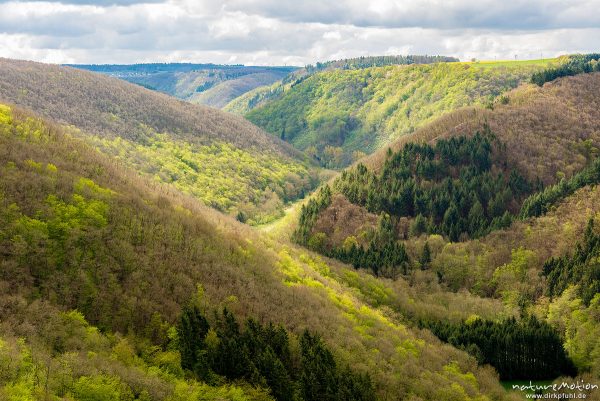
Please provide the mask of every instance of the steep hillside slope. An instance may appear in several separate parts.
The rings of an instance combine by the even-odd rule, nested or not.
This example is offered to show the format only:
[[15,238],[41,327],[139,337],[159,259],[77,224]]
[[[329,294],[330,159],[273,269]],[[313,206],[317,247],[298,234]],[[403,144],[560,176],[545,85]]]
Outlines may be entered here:
[[233,214],[240,213],[256,223],[280,215],[285,202],[301,197],[318,182],[317,172],[299,153],[283,142],[268,135],[242,118],[201,106],[197,106],[112,78],[72,68],[2,59],[0,63],[0,99],[38,111],[41,115],[79,128],[82,136],[104,152],[116,157],[138,171],[149,175],[159,182],[173,183],[180,189],[197,197],[206,204]]
[[73,67],[101,73],[114,77],[174,96],[178,98],[200,104],[221,108],[237,97],[260,86],[269,85],[280,80],[298,68],[294,67],[248,67],[241,65],[189,64],[168,63],[164,64],[105,65],[69,65]]
[[516,87],[519,83],[530,79],[532,73],[559,60],[535,60],[529,62],[499,63],[443,63],[423,65],[376,67],[351,70],[336,70],[317,73],[295,83],[278,98],[250,111],[246,116],[251,121],[268,131],[319,158],[324,166],[343,167],[366,153],[371,153],[400,137],[413,132],[418,128],[446,113],[468,105],[487,105],[504,92]]
[[[222,377],[213,388],[197,381],[201,374],[183,373],[184,325],[175,329],[182,307],[191,303],[209,314],[212,309],[226,307],[242,318],[253,317],[259,321],[285,324],[294,340],[307,328],[322,335],[341,366],[349,364],[354,371],[370,374],[379,399],[451,400],[455,399],[496,400],[508,398],[489,369],[478,368],[474,359],[449,346],[443,345],[428,333],[409,328],[398,314],[383,305],[396,303],[391,284],[377,282],[367,275],[357,274],[336,263],[328,265],[315,256],[292,246],[282,245],[166,186],[159,186],[119,166],[63,129],[3,105],[0,109],[0,264],[1,357],[12,362],[0,378],[1,396],[31,398],[55,395],[60,399],[87,399],[92,393],[120,399],[160,400],[207,399],[269,399],[263,390],[246,387],[232,387]],[[473,307],[485,316],[500,313],[494,303],[474,300]],[[447,299],[459,300],[459,296],[432,302],[447,316]],[[218,350],[227,338],[213,335],[212,343]],[[411,300],[412,309],[422,304]],[[460,307],[453,313],[463,317]]]
[[291,73],[279,82],[272,84],[274,85],[258,87],[231,101],[224,109],[237,114],[245,115],[252,110],[269,102],[280,98],[284,92],[308,77],[319,72],[339,70],[350,70],[363,69],[373,67],[394,66],[418,64],[430,64],[442,62],[459,62],[459,59],[453,57],[437,56],[408,55],[406,56],[374,56],[351,58],[322,62],[318,62],[314,65],[308,65]]
[[271,85],[258,87],[234,99],[222,108],[225,111],[244,116],[245,115],[255,108],[259,107],[281,96],[285,90],[289,89],[290,85],[291,84],[280,81]]
[[[600,134],[596,122],[600,116],[600,99],[595,95],[600,88],[600,73],[592,73],[559,79],[539,87],[532,85],[526,85],[506,94],[505,98],[495,103],[493,110],[476,107],[462,109],[438,119],[412,135],[404,137],[390,145],[391,151],[397,151],[410,142],[425,142],[432,143],[439,138],[448,138],[461,135],[470,135],[487,124],[492,132],[507,145],[509,163],[517,166],[522,173],[532,180],[538,177],[546,184],[552,183],[564,176],[568,177],[582,168],[594,156],[593,147],[600,147]],[[384,149],[362,160],[367,167],[378,170],[382,167],[388,150]]]

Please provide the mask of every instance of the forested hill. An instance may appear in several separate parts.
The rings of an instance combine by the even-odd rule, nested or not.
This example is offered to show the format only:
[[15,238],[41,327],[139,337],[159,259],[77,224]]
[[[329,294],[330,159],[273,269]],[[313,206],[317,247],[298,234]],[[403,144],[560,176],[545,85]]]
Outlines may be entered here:
[[208,205],[256,222],[272,219],[281,213],[285,203],[303,196],[318,183],[317,172],[304,156],[279,139],[274,138],[242,118],[207,107],[195,105],[113,78],[73,68],[29,62],[1,59],[0,64],[0,100],[29,108],[52,120],[73,126],[80,130],[82,136],[97,148],[161,182],[174,184],[181,190],[198,198]]
[[[600,88],[600,73],[596,72],[558,79],[547,83],[542,87],[529,84],[510,92],[495,102],[492,108],[469,107],[450,113],[417,131],[412,135],[404,137],[390,144],[389,148],[393,151],[400,151],[407,143],[433,143],[439,139],[462,135],[471,135],[486,125],[509,149],[507,155],[509,165],[515,165],[531,182],[539,178],[546,185],[555,182],[563,177],[569,177],[581,169],[597,155],[594,149],[600,147],[600,137],[595,123],[600,117],[600,99],[595,95]],[[387,147],[361,160],[368,168],[378,171],[384,166],[388,151]]]
[[154,63],[150,64],[114,65],[69,65],[69,66],[101,73],[122,79],[145,87],[149,89],[156,90],[196,104],[203,104],[215,107],[221,108],[234,99],[257,87],[268,85],[280,80],[298,68],[296,67],[279,67],[232,65],[177,63]]
[[406,306],[416,312],[431,304],[430,313],[467,317],[457,302],[484,316],[508,315],[495,302],[467,296],[440,295],[440,300],[423,302],[427,295],[412,294],[410,302],[390,283],[378,282],[366,274],[358,274],[337,263],[326,263],[311,253],[289,244],[284,245],[204,206],[168,185],[157,185],[72,136],[74,130],[49,123],[29,113],[2,104],[0,111],[0,352],[0,398],[12,400],[52,399],[63,400],[231,400],[282,401],[292,399],[315,401],[327,399],[360,400],[403,399],[409,395],[425,400],[503,400],[516,399],[502,390],[492,370],[477,367],[476,362],[464,352],[444,345],[428,333],[410,327],[400,314],[380,305]]
[[507,94],[503,101],[495,103],[493,110],[477,108],[460,110],[444,117],[396,143],[390,148],[378,152],[357,165],[342,172],[330,188],[326,187],[303,208],[295,239],[303,244],[361,267],[381,269],[385,267],[394,268],[377,274],[394,275],[412,265],[401,249],[394,253],[398,258],[382,261],[387,248],[399,240],[417,238],[424,234],[438,234],[454,242],[485,236],[492,231],[508,227],[514,219],[541,215],[582,187],[598,182],[598,164],[594,159],[599,156],[600,136],[595,123],[600,117],[600,102],[596,94],[600,87],[600,73],[591,73],[560,79],[540,87],[528,85]]
[[[248,119],[269,132],[318,158],[324,166],[337,168],[345,166],[367,153],[371,153],[404,135],[409,134],[444,114],[465,106],[476,105],[485,106],[490,104],[504,92],[530,80],[532,74],[559,60],[534,60],[519,62],[444,63],[391,66],[350,69],[337,69],[319,72],[293,82],[290,86],[279,91],[275,87],[264,93],[256,93],[259,99],[247,99],[259,105],[245,115]],[[274,93],[267,102],[259,98],[264,96]],[[237,109],[244,110],[238,104]]]
[[222,140],[241,148],[255,147],[271,153],[294,154],[278,141],[264,135],[262,131],[241,118],[233,117],[210,108],[201,106],[195,106],[152,91],[115,79],[73,68],[18,60],[0,59],[0,97],[4,100],[38,111],[45,116],[80,128],[95,134],[110,137],[120,136],[124,138],[134,140],[144,137],[146,126],[158,132],[169,131],[180,137],[190,137],[207,143],[213,140]]

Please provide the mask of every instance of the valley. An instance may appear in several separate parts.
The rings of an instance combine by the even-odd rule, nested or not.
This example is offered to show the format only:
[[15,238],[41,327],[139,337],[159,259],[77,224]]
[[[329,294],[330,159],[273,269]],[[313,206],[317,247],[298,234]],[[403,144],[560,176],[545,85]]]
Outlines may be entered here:
[[[596,53],[530,61],[465,61],[427,56],[367,57],[325,62],[299,69],[184,64],[88,65],[85,69],[0,58],[0,400],[104,400],[316,401],[327,400],[492,401],[525,399],[522,392],[509,391],[508,384],[523,381],[596,383],[600,378],[600,128],[600,75]],[[587,400],[599,399],[599,391],[587,391]],[[234,81],[247,76],[242,90]]]

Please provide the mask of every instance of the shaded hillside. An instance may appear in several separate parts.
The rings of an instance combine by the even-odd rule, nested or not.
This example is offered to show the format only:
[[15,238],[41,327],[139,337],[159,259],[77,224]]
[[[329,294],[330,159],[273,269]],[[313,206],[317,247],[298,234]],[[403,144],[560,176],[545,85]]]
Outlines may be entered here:
[[[408,328],[397,313],[377,306],[394,302],[394,291],[362,274],[356,274],[335,263],[330,265],[296,247],[282,245],[202,205],[168,186],[157,185],[119,166],[63,129],[3,105],[0,109],[0,247],[1,357],[12,362],[0,378],[1,396],[39,398],[52,394],[64,400],[98,394],[115,399],[163,400],[206,399],[268,400],[265,390],[223,380],[213,387],[199,381],[200,373],[185,373],[181,350],[183,328],[175,329],[183,306],[192,304],[204,310],[228,308],[240,319],[252,317],[261,322],[283,324],[290,332],[291,342],[305,329],[320,333],[340,365],[350,364],[353,371],[370,374],[379,399],[401,399],[410,395],[417,399],[451,400],[457,398],[479,400],[508,398],[489,369],[482,369],[463,352],[441,344],[429,334]],[[479,313],[494,314],[494,303],[472,302]],[[217,331],[217,350],[221,348]]]
[[206,90],[202,91],[198,91],[185,100],[198,104],[202,104],[222,109],[235,99],[248,93],[259,87],[262,87],[273,84],[274,81],[278,81],[286,75],[282,74],[275,74],[271,72],[259,72],[228,80],[218,83]]
[[182,190],[199,198],[206,204],[232,214],[241,213],[253,222],[269,220],[279,215],[285,202],[301,197],[318,182],[317,173],[301,154],[283,142],[273,138],[242,118],[202,106],[197,106],[112,78],[72,68],[3,59],[0,63],[0,99],[38,111],[42,115],[78,128],[84,138],[102,151],[119,159],[136,170],[149,175],[159,182],[172,183]]
[[235,98],[257,87],[271,84],[283,78],[298,68],[294,67],[270,67],[234,65],[194,64],[184,64],[173,63],[169,64],[101,65],[69,65],[73,67],[101,73],[143,86],[149,89],[156,90],[196,104],[203,104],[219,108],[224,106]]
[[535,60],[530,62],[512,63],[440,63],[428,65],[393,66],[364,68],[352,70],[337,70],[321,72],[295,81],[283,94],[268,102],[261,102],[260,96],[249,100],[262,105],[248,112],[247,118],[266,130],[317,157],[323,165],[331,167],[343,167],[356,160],[366,153],[371,153],[401,137],[410,133],[446,113],[468,105],[487,105],[504,92],[516,87],[522,82],[529,81],[532,73],[557,60]]

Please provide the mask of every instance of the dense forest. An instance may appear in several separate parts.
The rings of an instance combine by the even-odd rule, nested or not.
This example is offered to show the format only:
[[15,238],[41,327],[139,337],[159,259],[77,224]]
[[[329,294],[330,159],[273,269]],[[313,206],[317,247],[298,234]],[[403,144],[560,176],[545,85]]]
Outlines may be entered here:
[[548,295],[554,297],[558,297],[570,286],[577,285],[577,293],[581,298],[585,306],[588,306],[592,300],[600,291],[600,234],[596,234],[594,230],[594,221],[590,220],[584,234],[582,242],[578,243],[572,255],[565,255],[561,257],[548,259],[544,264],[543,273],[547,279],[548,284],[547,291]]
[[[533,71],[549,70],[575,57],[557,60],[516,63],[436,63],[429,65],[369,67],[368,63],[402,61],[394,58],[358,58],[356,66],[329,66],[302,79],[271,87],[279,100],[321,76],[336,75],[347,92],[339,98],[331,87],[319,86],[316,99],[338,101],[350,93],[360,101],[384,104],[396,94],[379,87],[376,100],[367,96],[377,73],[392,79],[399,70],[417,73],[416,86],[457,79],[468,101],[447,103],[436,94],[413,93],[425,102],[395,113],[414,122],[414,134],[376,145],[380,150],[347,168],[300,204],[327,176],[304,155],[238,117],[181,102],[116,80],[69,68],[0,60],[0,98],[37,110],[51,122],[17,106],[0,105],[0,399],[75,401],[203,401],[356,400],[517,401],[523,394],[504,390],[499,380],[597,381],[600,376],[600,189],[599,76],[582,67],[540,86],[528,83],[506,92]],[[485,97],[471,96],[474,70]],[[363,122],[354,108],[337,102],[334,106]],[[197,94],[208,92],[218,84],[196,85]],[[327,153],[343,159],[345,150],[329,149]],[[431,107],[432,114],[414,116],[419,109]],[[242,223],[271,223],[254,228]],[[383,126],[373,127],[373,132],[386,132]],[[507,80],[498,93],[496,83]],[[292,232],[292,243],[282,236]]]
[[269,388],[272,395],[278,401],[294,400],[315,401],[329,400],[334,401],[365,401],[376,400],[370,378],[366,375],[357,375],[348,368],[342,369],[338,367],[333,355],[324,343],[319,335],[304,331],[298,340],[300,346],[292,350],[290,346],[290,334],[284,327],[271,324],[264,326],[249,317],[242,328],[232,313],[225,309],[220,313],[215,313],[215,322],[212,327],[197,305],[190,305],[183,310],[177,328],[178,336],[177,341],[181,356],[182,368],[192,371],[200,379],[208,383],[219,383],[221,376],[230,380],[242,379],[253,385]]
[[547,322],[538,320],[535,316],[529,316],[518,321],[513,318],[500,322],[478,319],[457,324],[438,321],[434,322],[421,322],[423,326],[428,328],[441,339],[472,354],[481,363],[490,364],[498,370],[501,379],[506,380],[520,379],[527,380],[546,379],[563,375],[576,376],[576,371],[575,367],[564,351],[561,339],[556,331]]
[[[10,60],[1,60],[0,71],[4,78],[0,83],[0,97],[15,104],[41,111],[47,117],[73,126],[81,131],[75,133],[103,152],[160,183],[173,184],[183,192],[196,197],[208,205],[232,215],[245,214],[249,223],[264,223],[282,215],[286,202],[301,198],[319,183],[319,173],[307,158],[283,142],[271,137],[243,119],[206,107],[196,106],[107,77],[76,69]],[[27,96],[22,96],[23,91],[27,91]]]
[[573,194],[577,190],[586,186],[600,184],[600,158],[596,158],[592,163],[569,179],[564,178],[557,184],[544,188],[543,191],[533,194],[524,201],[519,216],[522,218],[536,217],[544,214],[554,205],[563,200],[568,196]]
[[[489,128],[502,146],[493,145],[492,159],[500,168],[493,168],[496,174],[508,168],[503,178],[514,186],[524,184],[527,191],[516,198],[502,216],[481,240],[474,241],[467,231],[454,242],[442,231],[443,237],[436,237],[436,231],[430,231],[431,220],[424,215],[395,219],[396,238],[405,241],[410,263],[396,266],[390,277],[417,270],[422,266],[430,266],[444,285],[456,291],[464,286],[482,296],[510,294],[510,304],[516,306],[526,298],[536,303],[535,295],[544,292],[537,278],[531,280],[531,285],[517,284],[519,279],[524,280],[525,270],[534,266],[541,267],[528,250],[540,247],[538,263],[567,250],[566,245],[555,247],[551,244],[575,243],[574,232],[563,238],[545,227],[539,244],[533,244],[522,224],[529,225],[537,217],[546,216],[571,198],[582,199],[580,194],[598,183],[598,153],[600,138],[595,127],[600,103],[594,93],[600,88],[598,74],[580,74],[574,77],[563,78],[541,88],[525,86],[507,95],[507,104],[497,103],[493,109],[467,109],[451,113],[409,137],[401,138],[390,147],[400,160],[404,148],[420,147],[424,142],[433,148],[438,141],[456,138]],[[365,264],[361,251],[357,258],[346,257],[354,243],[356,250],[367,250],[378,229],[378,222],[382,216],[367,210],[368,192],[356,192],[355,188],[365,188],[389,166],[390,152],[383,149],[363,160],[364,183],[346,188],[350,197],[359,195],[363,206],[356,205],[332,187],[330,196],[323,198],[317,194],[300,208],[295,240],[323,253],[355,265]],[[575,228],[589,217],[570,213],[569,221],[576,220]],[[372,192],[372,201],[389,192],[391,187]],[[339,175],[360,176],[357,165]],[[506,150],[499,159],[493,154],[502,148]],[[429,247],[431,263],[420,263],[428,260],[425,244]],[[461,225],[469,230],[468,214]],[[481,256],[476,263],[469,259],[475,254]],[[552,217],[554,224],[560,224],[562,218]],[[562,104],[572,104],[574,108],[563,108]],[[461,216],[471,211],[460,209]],[[408,205],[416,205],[414,198]],[[582,206],[571,206],[579,211]],[[393,216],[388,209],[382,211]],[[504,190],[500,188],[494,197]],[[481,273],[473,275],[473,269]],[[503,265],[510,266],[505,272]],[[513,268],[520,273],[510,272]]]
[[578,54],[569,56],[567,61],[559,66],[545,69],[532,74],[531,82],[540,86],[547,82],[549,82],[561,77],[572,76],[579,74],[595,72],[600,71],[599,58],[600,60],[600,54]]
[[[600,333],[597,316],[600,306],[597,263],[598,245],[597,223],[600,210],[598,160],[599,139],[594,130],[597,100],[592,94],[597,88],[597,74],[576,74],[579,76],[553,82],[540,90],[523,88],[510,94],[504,104],[498,103],[491,110],[456,113],[392,147],[341,173],[331,186],[325,186],[300,208],[294,239],[323,254],[372,271],[377,276],[409,281],[423,287],[423,280],[430,280],[459,293],[465,289],[486,297],[494,297],[523,317],[519,319],[493,317],[482,319],[475,314],[467,319],[450,321],[443,315],[433,316],[403,304],[403,310],[443,340],[470,353],[481,363],[493,365],[503,379],[549,378],[578,373],[592,380],[598,376],[598,344],[595,339]],[[451,231],[443,231],[444,216],[423,215],[419,220],[414,214],[394,219],[393,212],[414,210],[417,201],[398,202],[403,196],[390,197],[393,188],[399,195],[403,186],[393,184],[410,182],[408,194],[425,183],[427,190],[436,188],[436,177],[417,174],[431,170],[427,151],[435,153],[438,143],[442,148],[451,142],[470,144],[458,152],[446,152],[446,159],[436,156],[430,160],[454,160],[460,153],[471,171],[482,173],[488,161],[495,176],[502,174],[505,187],[512,193],[515,188],[524,189],[501,214],[500,225],[490,225],[479,236],[469,229],[469,207],[456,207],[464,221],[464,234],[450,238]],[[459,164],[443,172],[461,183],[465,182]],[[491,200],[505,188],[497,187],[482,208],[483,215],[488,217]],[[387,247],[376,248],[379,240],[392,237]],[[560,108],[566,101],[577,106],[574,110]],[[480,134],[464,136],[470,129],[478,127]],[[479,183],[472,188],[480,192],[485,185]],[[545,115],[543,122],[531,116]],[[544,356],[544,349],[555,350]]]
[[[242,323],[251,317],[263,326],[286,327],[292,355],[301,355],[300,339],[307,329],[313,338],[317,332],[335,360],[335,370],[328,353],[317,344],[316,349],[325,362],[315,367],[331,373],[328,384],[358,392],[368,386],[364,374],[369,374],[376,399],[399,399],[410,393],[422,399],[451,400],[465,392],[473,399],[486,395],[509,400],[490,370],[480,368],[462,351],[443,347],[438,341],[408,325],[394,312],[382,312],[381,303],[395,305],[398,296],[388,283],[372,281],[372,276],[359,274],[338,263],[328,261],[289,243],[283,244],[205,206],[171,186],[159,186],[73,136],[71,128],[55,125],[16,108],[0,107],[0,309],[0,358],[1,364],[0,396],[10,399],[139,400],[273,400],[269,387],[252,385],[245,380],[223,380],[209,384],[182,368],[180,348],[177,344],[177,326],[182,312],[192,296],[204,310],[221,310],[226,306]],[[424,292],[414,306],[438,312],[456,307],[447,303],[448,297],[473,306],[486,317],[502,311],[497,302],[442,294],[432,305]],[[351,367],[353,382],[348,381],[347,365]],[[216,320],[206,316],[217,333]]]
[[311,74],[320,71],[330,69],[359,69],[373,67],[379,67],[393,65],[428,64],[443,62],[456,62],[460,61],[456,57],[438,56],[416,55],[408,55],[406,56],[397,55],[393,56],[364,56],[356,58],[345,59],[322,62],[318,62],[314,65],[308,65],[304,67],[304,71],[300,71],[293,75]]
[[425,233],[437,233],[445,235],[452,241],[457,241],[462,236],[477,238],[496,228],[500,228],[510,223],[509,213],[535,187],[515,170],[506,169],[505,157],[506,147],[489,131],[489,127],[484,127],[484,131],[471,137],[454,137],[448,140],[438,140],[434,146],[426,144],[409,144],[397,153],[390,152],[382,170],[376,174],[371,172],[361,163],[354,169],[344,171],[334,184],[334,189],[345,196],[350,202],[364,207],[370,212],[378,214],[383,212],[396,217],[415,217],[411,230],[414,235]]

